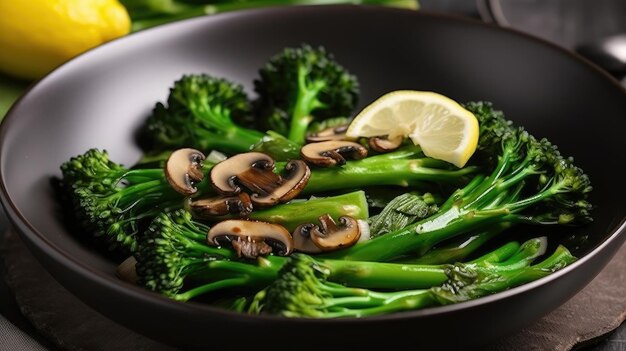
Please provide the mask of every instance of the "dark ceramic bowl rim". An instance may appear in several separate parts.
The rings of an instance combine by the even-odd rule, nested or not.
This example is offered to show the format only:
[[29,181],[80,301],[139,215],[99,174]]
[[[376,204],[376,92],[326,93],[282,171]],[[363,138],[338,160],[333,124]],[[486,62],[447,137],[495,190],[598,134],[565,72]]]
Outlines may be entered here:
[[[179,303],[153,292],[115,279],[79,261],[47,239],[45,235],[36,229],[20,211],[10,198],[4,179],[4,166],[0,171],[0,198],[9,218],[20,234],[26,236],[46,254],[86,279],[91,279],[94,283],[107,286],[121,294],[146,300],[152,304],[156,304],[185,313],[198,313],[218,315],[243,316],[243,314],[196,302]],[[270,8],[241,11],[189,19],[156,27],[131,34],[96,47],[76,57],[62,65],[29,87],[27,91],[12,106],[0,125],[0,155],[3,151],[5,136],[9,133],[12,121],[16,118],[14,112],[32,92],[55,82],[55,77],[63,74],[64,70],[71,70],[75,62],[88,60],[102,50],[128,50],[128,42],[140,36],[157,37],[170,29],[183,27],[189,22],[221,20],[228,18],[237,18],[252,13],[261,13],[269,17],[278,13],[286,15],[293,11],[313,11],[322,6],[300,6],[296,7]],[[555,280],[578,268],[626,232],[626,215],[613,232],[595,248],[571,265],[548,276],[503,292],[469,301],[451,305],[363,318],[350,318],[323,320],[324,323],[342,323],[347,320],[353,323],[367,323],[371,321],[410,319],[423,316],[442,315],[484,304],[490,303],[518,295]],[[525,37],[552,50],[557,50],[609,80],[612,84],[626,95],[626,89],[616,80],[603,70],[584,58],[547,41],[514,29],[497,27],[475,20],[454,15],[359,5],[369,10],[395,12],[399,15],[422,17],[433,17],[443,21],[460,22],[471,25],[488,27],[492,30],[507,32],[512,35]],[[245,318],[270,321],[283,320],[285,317],[260,315],[245,315]],[[353,5],[325,5],[324,11],[349,8]],[[290,318],[295,323],[319,323],[318,319]]]

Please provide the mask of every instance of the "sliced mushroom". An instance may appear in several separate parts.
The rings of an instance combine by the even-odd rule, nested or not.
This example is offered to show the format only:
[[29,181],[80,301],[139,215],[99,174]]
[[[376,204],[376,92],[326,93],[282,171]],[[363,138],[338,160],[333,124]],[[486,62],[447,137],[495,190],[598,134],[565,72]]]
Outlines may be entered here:
[[267,172],[273,170],[275,165],[273,159],[269,156],[265,154],[257,152],[250,152],[235,155],[215,165],[212,169],[210,175],[211,182],[214,188],[220,193],[226,195],[234,195],[240,193],[241,189],[237,183],[240,174],[248,174],[252,176],[255,174],[264,175],[263,180],[270,178],[277,182],[279,175],[272,176]]
[[251,199],[254,206],[263,207],[268,207],[280,202],[286,202],[297,196],[306,185],[310,176],[310,169],[302,160],[293,160],[287,163],[285,169],[288,175],[283,177],[273,172],[275,164],[272,158],[262,153],[256,152],[250,152],[231,157],[213,167],[210,177],[213,187],[220,193],[226,195],[233,195],[242,192],[242,187],[251,194]]
[[262,207],[270,206],[279,202],[282,203],[290,201],[298,195],[306,185],[310,177],[310,170],[304,161],[300,160],[290,160],[285,167],[288,176],[282,178],[274,189],[270,192],[264,195],[261,193],[256,193],[251,196],[253,204]]
[[212,227],[208,233],[207,240],[210,245],[219,246],[230,244],[236,250],[238,257],[244,257],[253,259],[273,252],[282,256],[290,254],[294,248],[294,242],[288,230],[280,225],[266,222],[243,220],[227,220],[219,223]]
[[367,149],[358,143],[347,141],[324,141],[326,142],[313,143],[303,146],[300,153],[302,158],[308,163],[316,166],[327,167],[339,165],[340,166],[345,164],[346,158],[351,159],[361,159],[367,156]]
[[204,154],[197,150],[189,148],[175,150],[168,158],[165,165],[165,176],[170,185],[178,192],[184,195],[193,195],[197,190],[194,183],[202,181],[204,177],[202,170],[202,162],[205,158]]
[[294,243],[294,249],[301,252],[310,253],[319,253],[323,251],[319,247],[315,245],[311,239],[310,232],[312,229],[317,227],[315,224],[309,223],[300,225],[295,229],[292,235]]
[[246,216],[252,212],[253,206],[250,197],[247,193],[241,193],[237,195],[227,196],[217,196],[192,200],[189,204],[189,210],[195,218],[209,219],[230,214],[240,216]]
[[326,141],[337,140],[346,140],[346,132],[349,126],[349,124],[339,126],[327,128],[317,133],[310,135],[306,137],[306,143],[313,143]]
[[137,262],[134,256],[130,256],[119,265],[116,270],[116,275],[122,280],[136,285],[138,279],[136,271],[136,264]]
[[368,139],[368,145],[374,150],[382,153],[391,151],[397,149],[402,144],[403,140],[403,136],[398,136],[398,137],[391,139],[386,138],[382,137],[373,137]]
[[323,251],[331,251],[336,250],[354,245],[359,240],[360,232],[357,220],[348,216],[339,217],[340,225],[335,222],[330,215],[326,214],[318,218],[321,226],[316,226],[310,230],[311,241]]

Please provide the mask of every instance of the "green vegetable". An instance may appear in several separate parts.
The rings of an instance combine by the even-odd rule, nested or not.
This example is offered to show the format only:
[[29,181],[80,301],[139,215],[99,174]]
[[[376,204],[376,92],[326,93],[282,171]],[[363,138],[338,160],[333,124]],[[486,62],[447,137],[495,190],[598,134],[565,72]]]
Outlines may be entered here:
[[237,125],[233,122],[233,118],[250,114],[250,103],[241,86],[223,79],[203,75],[186,75],[174,83],[167,100],[167,106],[158,103],[145,125],[146,133],[154,143],[151,152],[157,152],[185,147],[191,147],[207,153],[211,150],[216,149],[222,152],[233,153],[245,152],[250,150],[251,146],[261,141],[265,134],[258,131],[244,128]]
[[370,226],[370,234],[372,238],[379,236],[386,233],[400,229],[416,221],[430,216],[438,211],[438,208],[433,197],[429,192],[422,195],[418,195],[409,193],[405,193],[391,200],[386,207],[382,210],[380,214],[371,217],[367,220]]
[[304,190],[305,194],[313,194],[327,191],[349,189],[357,189],[370,186],[389,185],[406,187],[411,186],[425,187],[425,183],[436,184],[463,184],[467,182],[469,176],[478,172],[479,166],[469,166],[459,169],[444,161],[437,160],[423,156],[419,147],[407,147],[397,151],[365,158],[361,160],[347,162],[342,167],[318,168],[312,170],[309,182]]
[[260,71],[260,79],[255,82],[255,89],[259,96],[257,103],[258,110],[266,128],[279,132],[298,144],[304,143],[307,130],[311,122],[317,119],[325,119],[350,115],[355,107],[357,102],[359,92],[357,79],[335,61],[332,55],[323,48],[313,48],[307,44],[297,48],[286,48],[280,53],[270,59]]
[[256,314],[264,313],[277,314],[289,317],[335,318],[344,317],[363,317],[461,302],[499,292],[543,277],[573,262],[575,258],[563,247],[559,247],[554,254],[542,262],[533,266],[529,265],[537,256],[539,243],[532,242],[522,246],[519,252],[503,262],[493,262],[483,265],[474,263],[450,265],[446,266],[445,273],[448,279],[440,286],[427,289],[384,292],[348,287],[329,281],[330,271],[310,257],[302,255],[293,255],[288,263],[282,269],[278,278],[267,288],[258,293],[250,304],[249,312]]
[[351,119],[346,117],[335,117],[317,121],[313,121],[310,125],[307,132],[311,134],[318,133],[326,129],[331,128],[335,128],[348,125],[351,121]]
[[[139,251],[135,254],[137,261],[136,270],[139,278],[138,283],[152,290],[182,301],[227,288],[260,289],[274,281],[283,267],[289,264],[291,257],[282,257],[270,256],[253,261],[239,261],[231,249],[210,247],[205,240],[209,227],[192,219],[190,213],[180,210],[173,213],[163,213],[154,219],[147,231],[140,239]],[[373,262],[356,262],[337,260],[325,260],[321,261],[308,258],[309,262],[326,269],[330,280],[351,286],[375,288],[427,288],[444,283],[447,278],[444,266],[411,265]],[[517,254],[533,258],[543,253],[547,242],[534,240],[524,244],[524,250],[518,251],[519,245],[515,243],[510,243],[467,264],[489,266],[494,263],[502,261]]]
[[1,121],[12,105],[26,90],[30,82],[26,81],[22,81],[5,75],[0,73],[0,121]]
[[289,203],[273,207],[252,212],[248,217],[251,219],[281,224],[291,232],[299,225],[305,223],[317,223],[317,218],[325,214],[329,214],[332,218],[338,218],[342,216],[349,216],[356,219],[362,219],[364,220],[368,218],[368,208],[366,199],[363,191],[356,191],[349,193],[330,197],[312,198],[308,200],[295,200]]
[[193,17],[240,10],[277,6],[312,5],[349,4],[381,5],[411,9],[418,9],[417,0],[237,0],[224,1],[214,0],[196,0],[192,1],[186,0],[119,0],[128,10],[132,20],[132,29],[135,31],[166,23]]
[[572,159],[561,156],[557,149],[546,139],[538,140],[521,128],[515,128],[487,103],[472,103],[467,106],[476,115],[483,127],[492,126],[481,137],[481,150],[498,150],[492,154],[497,163],[489,175],[478,175],[465,187],[456,191],[441,207],[439,212],[430,217],[401,229],[326,256],[359,261],[382,261],[391,260],[411,252],[423,254],[439,242],[473,231],[480,231],[497,223],[523,223],[541,225],[583,224],[591,221],[590,212],[591,206],[586,198],[591,189],[589,178],[574,164]]
[[182,207],[182,195],[175,192],[165,178],[163,169],[128,169],[110,160],[106,151],[91,149],[85,153],[72,158],[61,166],[63,177],[62,182],[72,207],[75,220],[87,234],[104,239],[112,249],[120,248],[133,251],[137,248],[136,236],[141,231],[140,220],[150,220],[164,209]]
[[277,160],[283,160],[298,159],[300,156],[300,146],[289,140],[280,134],[270,130],[262,139],[253,145],[250,150],[252,151],[265,153]]
[[183,286],[188,275],[198,274],[206,269],[207,265],[219,259],[229,259],[235,256],[230,250],[211,247],[205,244],[208,228],[199,222],[192,222],[191,217],[188,213],[180,211],[174,216],[162,214],[155,218],[148,229],[141,238],[139,249],[136,255],[137,262],[136,269],[138,280],[138,284],[178,300],[186,300],[198,294],[218,288],[222,288],[239,281],[240,277],[235,277],[208,284],[201,291],[192,289],[184,293],[179,293]]
[[[72,204],[72,212],[83,231],[97,237],[104,237],[113,249],[120,247],[133,251],[137,248],[136,238],[143,228],[140,222],[148,222],[165,210],[175,210],[184,207],[184,196],[176,192],[166,180],[163,168],[148,168],[128,169],[110,160],[106,152],[92,149],[83,154],[72,158],[61,166],[65,191]],[[326,213],[336,217],[348,215],[360,219],[365,219],[368,215],[367,203],[363,191],[358,191],[333,197],[318,198],[307,201],[300,200],[266,209],[253,212],[249,217],[253,219],[281,223],[291,230],[300,224],[316,222],[318,217]],[[207,180],[197,184],[198,192],[193,196],[211,195],[215,192]],[[204,172],[209,172],[213,164],[205,161],[203,167]]]
[[[143,129],[150,142],[145,157],[130,169],[109,159],[108,153],[93,148],[61,165],[63,194],[82,232],[102,240],[113,250],[135,256],[137,284],[181,302],[201,297],[212,304],[242,312],[318,318],[361,317],[456,303],[492,294],[541,278],[576,260],[563,246],[541,263],[533,263],[546,252],[547,238],[532,239],[520,245],[514,240],[490,252],[484,245],[519,224],[546,226],[586,224],[591,220],[588,195],[592,188],[586,174],[546,139],[537,139],[522,128],[516,127],[488,102],[471,102],[464,106],[478,118],[480,131],[477,150],[470,163],[463,168],[425,156],[420,147],[408,141],[394,152],[378,153],[331,168],[307,167],[299,160],[296,172],[283,172],[289,160],[300,159],[300,149],[307,134],[348,123],[358,98],[358,81],[324,49],[303,45],[297,48],[286,48],[260,69],[260,77],[254,84],[258,96],[253,108],[242,86],[226,80],[201,74],[184,76],[173,84],[166,104],[158,103]],[[127,6],[150,22],[206,11],[204,0],[126,0]],[[215,165],[227,156],[250,151],[263,152],[274,159],[245,158],[242,164],[221,163],[222,175],[211,174]],[[220,2],[212,5],[221,12],[235,7],[269,5],[274,1],[242,1],[235,3]],[[201,156],[184,150],[164,166],[173,149],[196,148],[209,155],[199,170],[196,165]],[[273,201],[256,201],[266,193],[289,202],[272,206]],[[314,256],[290,252],[294,246],[308,252],[323,252]],[[238,216],[240,221],[217,223]],[[292,1],[288,4],[328,1]],[[272,252],[278,240],[282,250]],[[253,128],[264,124],[266,133]],[[229,187],[246,193],[233,194]],[[227,212],[240,214],[213,217]],[[274,223],[251,223],[244,220]]]
[[430,250],[425,254],[421,256],[410,256],[393,262],[409,264],[439,264],[461,262],[484,245],[489,240],[495,237],[506,229],[510,227],[510,223],[502,223],[498,225],[495,225],[480,233],[466,237],[455,238],[453,242],[446,245],[438,246]]

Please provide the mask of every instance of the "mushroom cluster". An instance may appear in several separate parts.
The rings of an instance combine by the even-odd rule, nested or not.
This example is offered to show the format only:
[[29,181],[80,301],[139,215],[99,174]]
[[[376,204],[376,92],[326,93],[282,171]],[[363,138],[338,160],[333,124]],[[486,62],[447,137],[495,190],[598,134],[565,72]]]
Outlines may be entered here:
[[[311,164],[318,166],[330,166],[341,165],[346,162],[331,152],[339,153],[343,158],[347,155],[355,158],[351,159],[359,159],[367,156],[367,149],[363,148],[360,144],[352,143],[346,134],[349,124],[339,126],[327,128],[317,133],[311,134],[307,136],[306,141],[309,144],[315,144],[329,142],[344,142],[350,144],[334,144],[330,143],[322,146],[304,146],[308,149],[306,157],[303,153],[302,158]],[[367,145],[373,150],[380,153],[384,153],[392,151],[400,147],[404,139],[401,135],[391,139],[385,136],[372,137],[367,139]],[[326,160],[319,162],[314,154],[312,162],[307,160],[307,156],[315,151],[326,149],[320,153],[329,152],[330,157],[338,161],[335,162]],[[335,149],[343,147],[345,148],[338,151]],[[345,149],[347,148],[355,148],[353,149]],[[360,157],[363,153],[365,155]]]
[[233,156],[215,165],[211,171],[210,180],[213,187],[219,194],[230,196],[245,192],[249,193],[251,201],[255,207],[267,207],[286,202],[296,197],[306,185],[310,176],[310,168],[301,160],[290,160],[285,167],[286,177],[274,173],[275,161],[268,155],[258,152],[249,152]]
[[216,224],[209,230],[207,238],[209,244],[215,246],[223,246],[227,244],[231,245],[239,257],[243,257],[252,259],[272,253],[283,256],[290,254],[294,248],[294,243],[291,235],[287,229],[280,225],[271,223],[247,220],[226,220]]
[[319,217],[319,225],[311,223],[299,225],[292,234],[284,227],[278,224],[259,221],[240,219],[225,220],[216,224],[209,230],[207,238],[208,243],[213,246],[230,246],[234,249],[238,256],[252,259],[272,253],[283,256],[288,255],[294,251],[309,253],[318,253],[337,250],[353,245],[360,239],[361,233],[357,220],[351,217],[345,216],[339,218],[339,224],[328,214]]
[[205,157],[199,150],[186,148],[174,151],[167,160],[165,166],[165,174],[168,181],[176,191],[188,197],[185,206],[195,219],[216,220],[228,215],[233,215],[240,218],[223,220],[213,225],[208,233],[207,240],[210,245],[217,246],[231,245],[239,257],[254,258],[272,253],[278,255],[289,255],[293,250],[309,253],[316,253],[335,250],[353,245],[359,240],[360,232],[357,220],[351,217],[340,217],[338,224],[329,214],[319,217],[319,224],[309,223],[298,226],[293,234],[280,224],[249,220],[245,218],[256,208],[265,208],[289,201],[298,196],[308,182],[311,172],[307,164],[324,167],[344,165],[347,159],[360,159],[367,156],[367,149],[360,144],[339,139],[339,134],[342,129],[335,128],[332,135],[321,135],[317,138],[327,137],[331,139],[308,144],[302,147],[301,154],[302,160],[291,160],[286,164],[283,175],[275,172],[276,163],[270,156],[259,152],[241,153],[225,159],[213,166],[208,177],[211,185],[218,195],[199,198],[192,197],[197,191],[196,184],[205,178],[202,170]]

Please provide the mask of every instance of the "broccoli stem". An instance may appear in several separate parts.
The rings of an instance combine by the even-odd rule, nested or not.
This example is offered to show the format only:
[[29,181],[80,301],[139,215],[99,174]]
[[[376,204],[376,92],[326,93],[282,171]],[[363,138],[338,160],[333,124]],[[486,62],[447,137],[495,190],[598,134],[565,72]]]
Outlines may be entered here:
[[480,229],[493,224],[504,221],[509,212],[505,210],[493,211],[488,214],[463,213],[455,206],[448,210],[394,232],[389,233],[366,242],[361,243],[345,250],[335,252],[323,256],[330,258],[341,258],[346,260],[367,261],[386,261],[396,259],[409,252],[415,252],[419,255],[423,255],[437,243],[454,237],[458,235]]
[[297,74],[298,82],[298,95],[296,98],[296,103],[293,109],[288,138],[298,144],[304,144],[307,129],[309,125],[313,120],[312,112],[316,109],[324,105],[318,100],[318,96],[326,84],[323,80],[308,82],[306,78],[308,73],[305,67],[299,66]]
[[309,194],[327,191],[385,185],[401,186],[405,187],[419,185],[425,182],[450,183],[455,184],[463,181],[465,177],[478,171],[478,167],[470,166],[460,169],[452,170],[445,167],[437,167],[442,165],[439,161],[428,158],[406,159],[398,159],[381,155],[355,161],[348,161],[344,166],[333,168],[313,169],[308,183],[302,193]]
[[172,295],[171,298],[178,301],[184,302],[189,300],[197,296],[219,290],[227,288],[246,285],[250,280],[250,276],[242,276],[240,277],[232,278],[220,280],[207,284],[191,289],[183,293]]
[[[443,284],[447,279],[444,265],[420,265],[373,262],[360,262],[337,260],[319,260],[329,271],[328,280],[350,286],[365,288],[392,289],[406,289],[427,288]],[[496,265],[500,262],[509,259],[521,248],[515,241],[502,246],[495,250],[467,263],[467,265]],[[540,248],[535,247],[534,250],[527,250],[514,259],[518,261],[526,257],[535,257]]]
[[336,219],[342,216],[348,216],[358,219],[366,219],[369,217],[367,200],[364,191],[357,191],[337,196],[320,198],[314,198],[304,201],[298,200],[285,204],[276,206],[266,209],[252,212],[248,217],[252,219],[280,224],[287,228],[289,231],[293,231],[298,225],[306,223],[317,223],[320,216],[327,214]]
[[[329,281],[351,287],[387,289],[409,289],[428,288],[439,285],[447,280],[446,265],[416,265],[374,262],[360,262],[337,260],[317,260],[313,258],[312,263],[319,269],[327,272]],[[200,271],[192,277],[197,281],[213,281],[217,277],[231,278],[232,274],[246,276],[252,279],[244,283],[249,287],[267,285],[276,279],[281,269],[289,262],[290,258],[286,257],[270,256],[259,259],[257,265],[233,261],[215,261],[207,264],[208,269]],[[525,243],[523,251],[517,242],[510,242],[472,261],[465,263],[468,265],[489,267],[498,266],[500,262],[509,261],[514,262],[532,259],[536,257],[545,250],[545,242],[533,245]],[[227,272],[231,274],[224,275],[220,272]]]
[[464,237],[454,242],[444,246],[434,248],[422,256],[414,257],[408,257],[393,261],[397,263],[416,264],[439,264],[460,262],[480,248],[488,241],[509,227],[510,223],[503,223],[476,234],[469,237]]
[[[319,316],[325,318],[365,317],[392,313],[402,311],[420,309],[437,305],[437,301],[429,290],[416,290],[418,291],[404,292],[403,296],[391,296],[387,297],[388,302],[383,299],[384,303],[372,303],[371,299],[367,303],[362,303],[357,307],[347,306],[340,304],[341,308],[338,308],[338,311],[331,311]],[[370,305],[374,307],[365,308],[360,307],[364,305]]]
[[255,144],[260,143],[265,136],[265,134],[255,130],[243,128],[235,125],[223,127],[221,136],[219,137],[209,132],[199,129],[195,132],[200,136],[204,135],[205,137],[200,140],[199,143],[202,147],[204,152],[211,150],[227,150],[234,154],[237,153],[248,152]]

